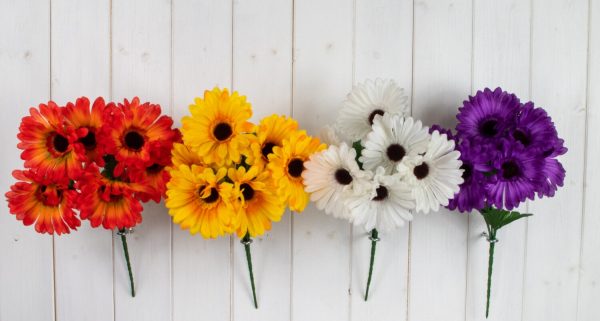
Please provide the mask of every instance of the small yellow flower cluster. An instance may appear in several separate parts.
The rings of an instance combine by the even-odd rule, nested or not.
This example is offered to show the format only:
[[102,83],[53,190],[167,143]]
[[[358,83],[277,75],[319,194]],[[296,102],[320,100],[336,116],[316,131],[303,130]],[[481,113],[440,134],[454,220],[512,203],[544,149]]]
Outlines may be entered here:
[[228,90],[216,88],[211,91],[205,91],[204,98],[196,98],[190,109],[191,115],[182,119],[183,144],[175,144],[172,153],[173,166],[169,170],[171,178],[167,186],[167,198],[165,203],[174,222],[194,234],[199,232],[204,238],[213,238],[235,232],[241,238],[247,234],[253,237],[260,235],[271,228],[271,222],[280,221],[287,205],[294,211],[303,211],[309,199],[302,182],[304,163],[311,154],[324,149],[325,145],[298,128],[297,121],[284,116],[274,115],[264,118],[257,126],[248,121],[252,114],[251,105],[235,91],[231,95]]

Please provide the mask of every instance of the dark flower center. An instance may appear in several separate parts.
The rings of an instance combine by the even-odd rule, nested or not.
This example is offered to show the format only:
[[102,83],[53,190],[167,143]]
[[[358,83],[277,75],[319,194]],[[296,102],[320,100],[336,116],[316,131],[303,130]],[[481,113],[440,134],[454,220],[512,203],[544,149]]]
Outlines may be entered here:
[[387,198],[389,194],[388,189],[384,186],[380,185],[376,190],[376,194],[378,194],[371,200],[376,201],[381,201]]
[[460,168],[461,170],[462,168],[463,172],[462,177],[464,181],[466,181],[471,178],[473,171],[473,166],[470,164],[463,163]]
[[88,134],[84,137],[79,139],[79,142],[82,143],[86,150],[91,150],[95,149],[97,145],[96,140],[95,134],[92,130],[88,129]]
[[526,147],[530,145],[531,141],[529,136],[523,131],[519,129],[518,129],[514,131],[513,135],[514,139],[520,142],[521,143]]
[[423,163],[417,166],[413,169],[413,172],[416,178],[420,180],[423,179],[428,176],[429,172],[429,166],[426,164],[428,163],[423,162]]
[[155,163],[150,166],[146,168],[146,171],[150,174],[156,174],[163,170],[164,166],[156,163]]
[[218,123],[213,130],[214,135],[217,140],[222,141],[226,140],[233,134],[232,129],[230,125],[226,123]]
[[485,137],[489,138],[494,137],[498,134],[498,130],[497,125],[498,127],[498,121],[494,119],[490,119],[486,120],[480,125],[479,130],[480,134]]
[[129,148],[136,151],[141,149],[144,145],[145,141],[143,136],[139,133],[136,131],[130,131],[124,136],[125,145]]
[[296,158],[291,160],[288,164],[288,172],[291,176],[296,178],[301,176],[302,173],[304,169],[303,161],[300,159]]
[[406,154],[405,150],[401,145],[397,144],[391,144],[393,145],[389,145],[386,152],[388,157],[391,161],[397,162],[402,160],[402,159]]
[[67,138],[59,134],[55,134],[55,135],[52,142],[53,144],[54,150],[60,153],[61,153],[65,152],[68,148],[69,146],[69,142]]
[[251,200],[254,196],[255,192],[252,187],[248,184],[246,183],[242,183],[244,184],[241,184],[240,188],[245,201],[247,201]]
[[342,185],[349,185],[353,180],[352,176],[350,175],[349,171],[343,168],[339,168],[335,173],[335,178],[338,183]]
[[503,163],[501,167],[502,169],[502,175],[504,179],[511,179],[516,177],[520,175],[520,169],[517,163],[513,161],[508,161]]
[[[208,197],[204,198],[203,199],[204,203],[210,203],[208,204],[216,202],[219,198],[219,194],[217,190],[213,187],[210,191],[210,195]],[[207,186],[201,186],[198,191],[198,192],[201,197],[203,193],[206,187]]]
[[373,125],[373,121],[376,115],[384,115],[384,111],[380,109],[376,109],[372,111],[368,118],[370,125]]
[[268,158],[268,155],[272,153],[273,152],[273,148],[277,145],[276,144],[269,142],[268,142],[264,144],[261,150],[262,155],[266,158]]
[[39,187],[38,198],[44,205],[49,206],[58,206],[62,201],[62,197],[63,193],[62,190],[54,189],[47,192],[47,186],[43,185]]

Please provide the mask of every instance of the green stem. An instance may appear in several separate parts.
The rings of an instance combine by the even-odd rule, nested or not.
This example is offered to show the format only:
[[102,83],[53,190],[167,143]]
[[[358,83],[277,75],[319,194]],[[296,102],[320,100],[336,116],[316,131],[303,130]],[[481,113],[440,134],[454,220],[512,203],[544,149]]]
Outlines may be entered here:
[[492,277],[493,265],[494,255],[495,243],[497,242],[496,235],[496,230],[492,228],[488,228],[489,232],[488,238],[489,246],[488,266],[487,283],[487,290],[486,313],[486,319],[489,315],[490,299],[491,293]]
[[129,276],[131,291],[131,296],[135,298],[135,290],[133,276],[130,260],[129,254],[126,237],[126,233],[127,233],[125,229],[120,229],[119,232],[121,239],[125,257],[126,259],[127,267]]
[[379,240],[378,236],[378,232],[376,229],[372,229],[370,237],[371,241],[371,247],[370,264],[368,276],[367,285],[365,295],[365,301],[369,300],[368,299],[369,291],[372,278],[372,274],[373,270],[375,256],[376,250],[376,245]]
[[248,232],[244,237],[241,242],[244,245],[246,256],[249,272],[253,297],[254,305],[256,309],[258,309],[255,286],[253,271],[252,266],[252,262],[250,249],[250,245],[252,242],[252,238],[251,240],[250,236]]

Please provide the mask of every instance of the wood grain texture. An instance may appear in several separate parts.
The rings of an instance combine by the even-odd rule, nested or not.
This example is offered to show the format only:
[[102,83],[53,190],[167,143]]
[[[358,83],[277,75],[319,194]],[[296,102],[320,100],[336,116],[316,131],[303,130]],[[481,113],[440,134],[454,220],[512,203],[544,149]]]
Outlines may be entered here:
[[533,1],[532,33],[531,98],[537,105],[545,108],[552,117],[559,133],[570,151],[560,159],[567,172],[564,187],[557,192],[556,198],[531,201],[528,210],[536,215],[529,219],[525,269],[523,312],[523,321],[544,320],[566,320],[574,317],[577,311],[577,297],[579,277],[580,252],[582,215],[585,132],[585,124],[588,23],[587,1]]
[[[87,96],[92,104],[96,97],[103,96],[108,102],[110,98],[110,3],[106,0],[97,0],[86,2],[67,0],[56,0],[51,3],[52,21],[51,35],[52,39],[52,99],[62,106],[67,102],[74,102],[78,97]],[[55,241],[55,264],[56,310],[57,320],[114,320],[113,304],[113,252],[112,233],[102,228],[91,228],[88,220],[83,222],[78,231],[65,236],[57,237]],[[93,272],[93,278],[87,273],[81,271]],[[77,42],[77,47],[70,46]]]
[[[289,115],[291,111],[292,69],[292,35],[293,4],[291,0],[253,0],[251,1],[234,1],[233,19],[234,23],[233,36],[233,88],[241,94],[246,95],[253,108],[252,122],[257,123],[263,118],[272,114]],[[254,309],[245,252],[237,237],[233,243],[234,260],[233,277],[233,320],[284,320],[290,318],[291,304],[290,291],[291,269],[291,213],[287,211],[280,222],[273,223],[272,229],[263,236],[255,239],[251,246],[251,251],[259,309]]]
[[[493,89],[498,86],[511,93],[515,93],[524,102],[528,101],[530,81],[530,2],[517,1],[488,1],[474,2],[473,15],[473,80],[472,93],[490,86]],[[493,270],[491,299],[489,320],[520,320],[522,312],[524,260],[526,243],[526,221],[522,220],[502,229],[497,237],[501,240],[497,245]],[[469,225],[466,314],[467,320],[482,320],[485,315],[487,282],[488,244],[481,234],[487,229],[485,223],[479,212],[475,211],[470,214]],[[527,204],[521,204],[520,211],[527,212]]]
[[[189,1],[173,0],[173,62],[174,120],[177,127],[181,126],[181,118],[189,113],[188,106],[193,102],[195,97],[202,97],[205,89],[211,89],[215,86],[231,87],[232,61],[232,5],[230,1],[212,0],[199,0]],[[216,321],[231,320],[231,263],[230,238],[226,237],[213,240],[205,240],[199,235],[190,235],[189,231],[181,230],[178,225],[173,225],[173,320],[189,321],[196,320],[200,317]]]
[[[366,79],[387,78],[393,79],[405,90],[405,94],[410,98],[412,83],[412,46],[413,10],[412,1],[360,0],[356,2],[355,50],[354,77],[356,83],[365,81]],[[404,227],[389,233],[380,233],[381,241],[378,243],[371,287],[368,302],[364,301],[369,265],[371,243],[368,238],[368,232],[361,227],[354,227],[352,247],[352,296],[351,315],[354,320],[405,320],[407,315],[409,230],[408,224]]]
[[[39,103],[46,102],[50,99],[50,7],[48,1],[16,1],[0,1],[0,29],[2,33],[0,40],[0,85],[2,89],[0,96],[0,106],[4,112],[1,121],[2,132],[6,137],[0,141],[0,147],[3,152],[0,172],[3,178],[0,183],[0,187],[4,194],[15,182],[10,173],[15,169],[22,169],[23,164],[19,156],[21,151],[16,148],[18,142],[16,137],[21,117],[27,115],[29,107],[37,107]],[[4,202],[0,212],[0,252],[2,256],[0,260],[0,320],[54,320],[53,259],[53,236],[36,234],[32,226],[26,227],[10,213]]]
[[[294,14],[294,50],[293,115],[304,129],[313,135],[318,133],[322,126],[333,122],[339,106],[341,102],[352,87],[353,39],[353,3],[349,1],[335,0],[296,0]],[[326,215],[310,204],[304,212],[293,216],[293,241],[292,312],[291,316],[292,320],[348,320],[350,312],[350,260],[351,228],[346,222]]]
[[577,320],[582,321],[600,320],[600,306],[596,303],[600,302],[600,237],[598,233],[600,229],[600,217],[596,214],[600,204],[600,200],[597,196],[600,190],[600,172],[597,164],[600,157],[600,142],[595,134],[600,125],[600,1],[590,1],[588,46],[587,95],[587,128],[586,163],[584,175],[585,198],[584,207],[584,215],[582,223],[581,254],[579,276],[579,282]]
[[[171,115],[171,2],[162,0],[112,0],[112,91],[114,100],[130,99],[138,95],[142,101],[149,101],[161,105],[163,113]],[[114,247],[115,276],[114,280],[115,302],[115,321],[128,320],[170,320],[172,315],[171,302],[171,230],[169,217],[163,204],[147,203],[144,206],[143,223],[137,226],[134,234],[127,236],[136,288],[136,298],[130,296],[126,265],[121,244],[115,238]]]
[[[471,12],[471,1],[416,1],[414,11],[413,101],[412,108],[412,115],[427,125],[437,123],[443,126],[454,127],[457,108],[471,90]],[[420,321],[447,320],[465,320],[467,245],[468,224],[466,215],[441,209],[438,213],[432,213],[427,216],[417,213],[412,225],[410,245],[409,320]]]

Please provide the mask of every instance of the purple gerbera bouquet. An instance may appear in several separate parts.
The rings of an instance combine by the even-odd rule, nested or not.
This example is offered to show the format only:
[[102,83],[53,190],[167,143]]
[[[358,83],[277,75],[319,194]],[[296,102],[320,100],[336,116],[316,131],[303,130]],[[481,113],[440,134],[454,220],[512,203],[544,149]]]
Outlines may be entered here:
[[[532,102],[523,103],[513,94],[508,93],[499,88],[492,90],[486,88],[464,102],[457,116],[456,134],[452,136],[461,155],[464,183],[460,186],[460,190],[448,206],[449,210],[457,209],[461,212],[480,211],[487,225],[486,236],[489,246],[486,317],[489,313],[489,307],[494,248],[497,241],[496,234],[501,227],[532,214],[523,214],[513,210],[522,202],[530,199],[554,196],[558,187],[563,185],[566,172],[556,157],[565,154],[567,149],[559,136],[552,120],[543,108],[535,107]],[[448,135],[453,134],[445,130]]]

